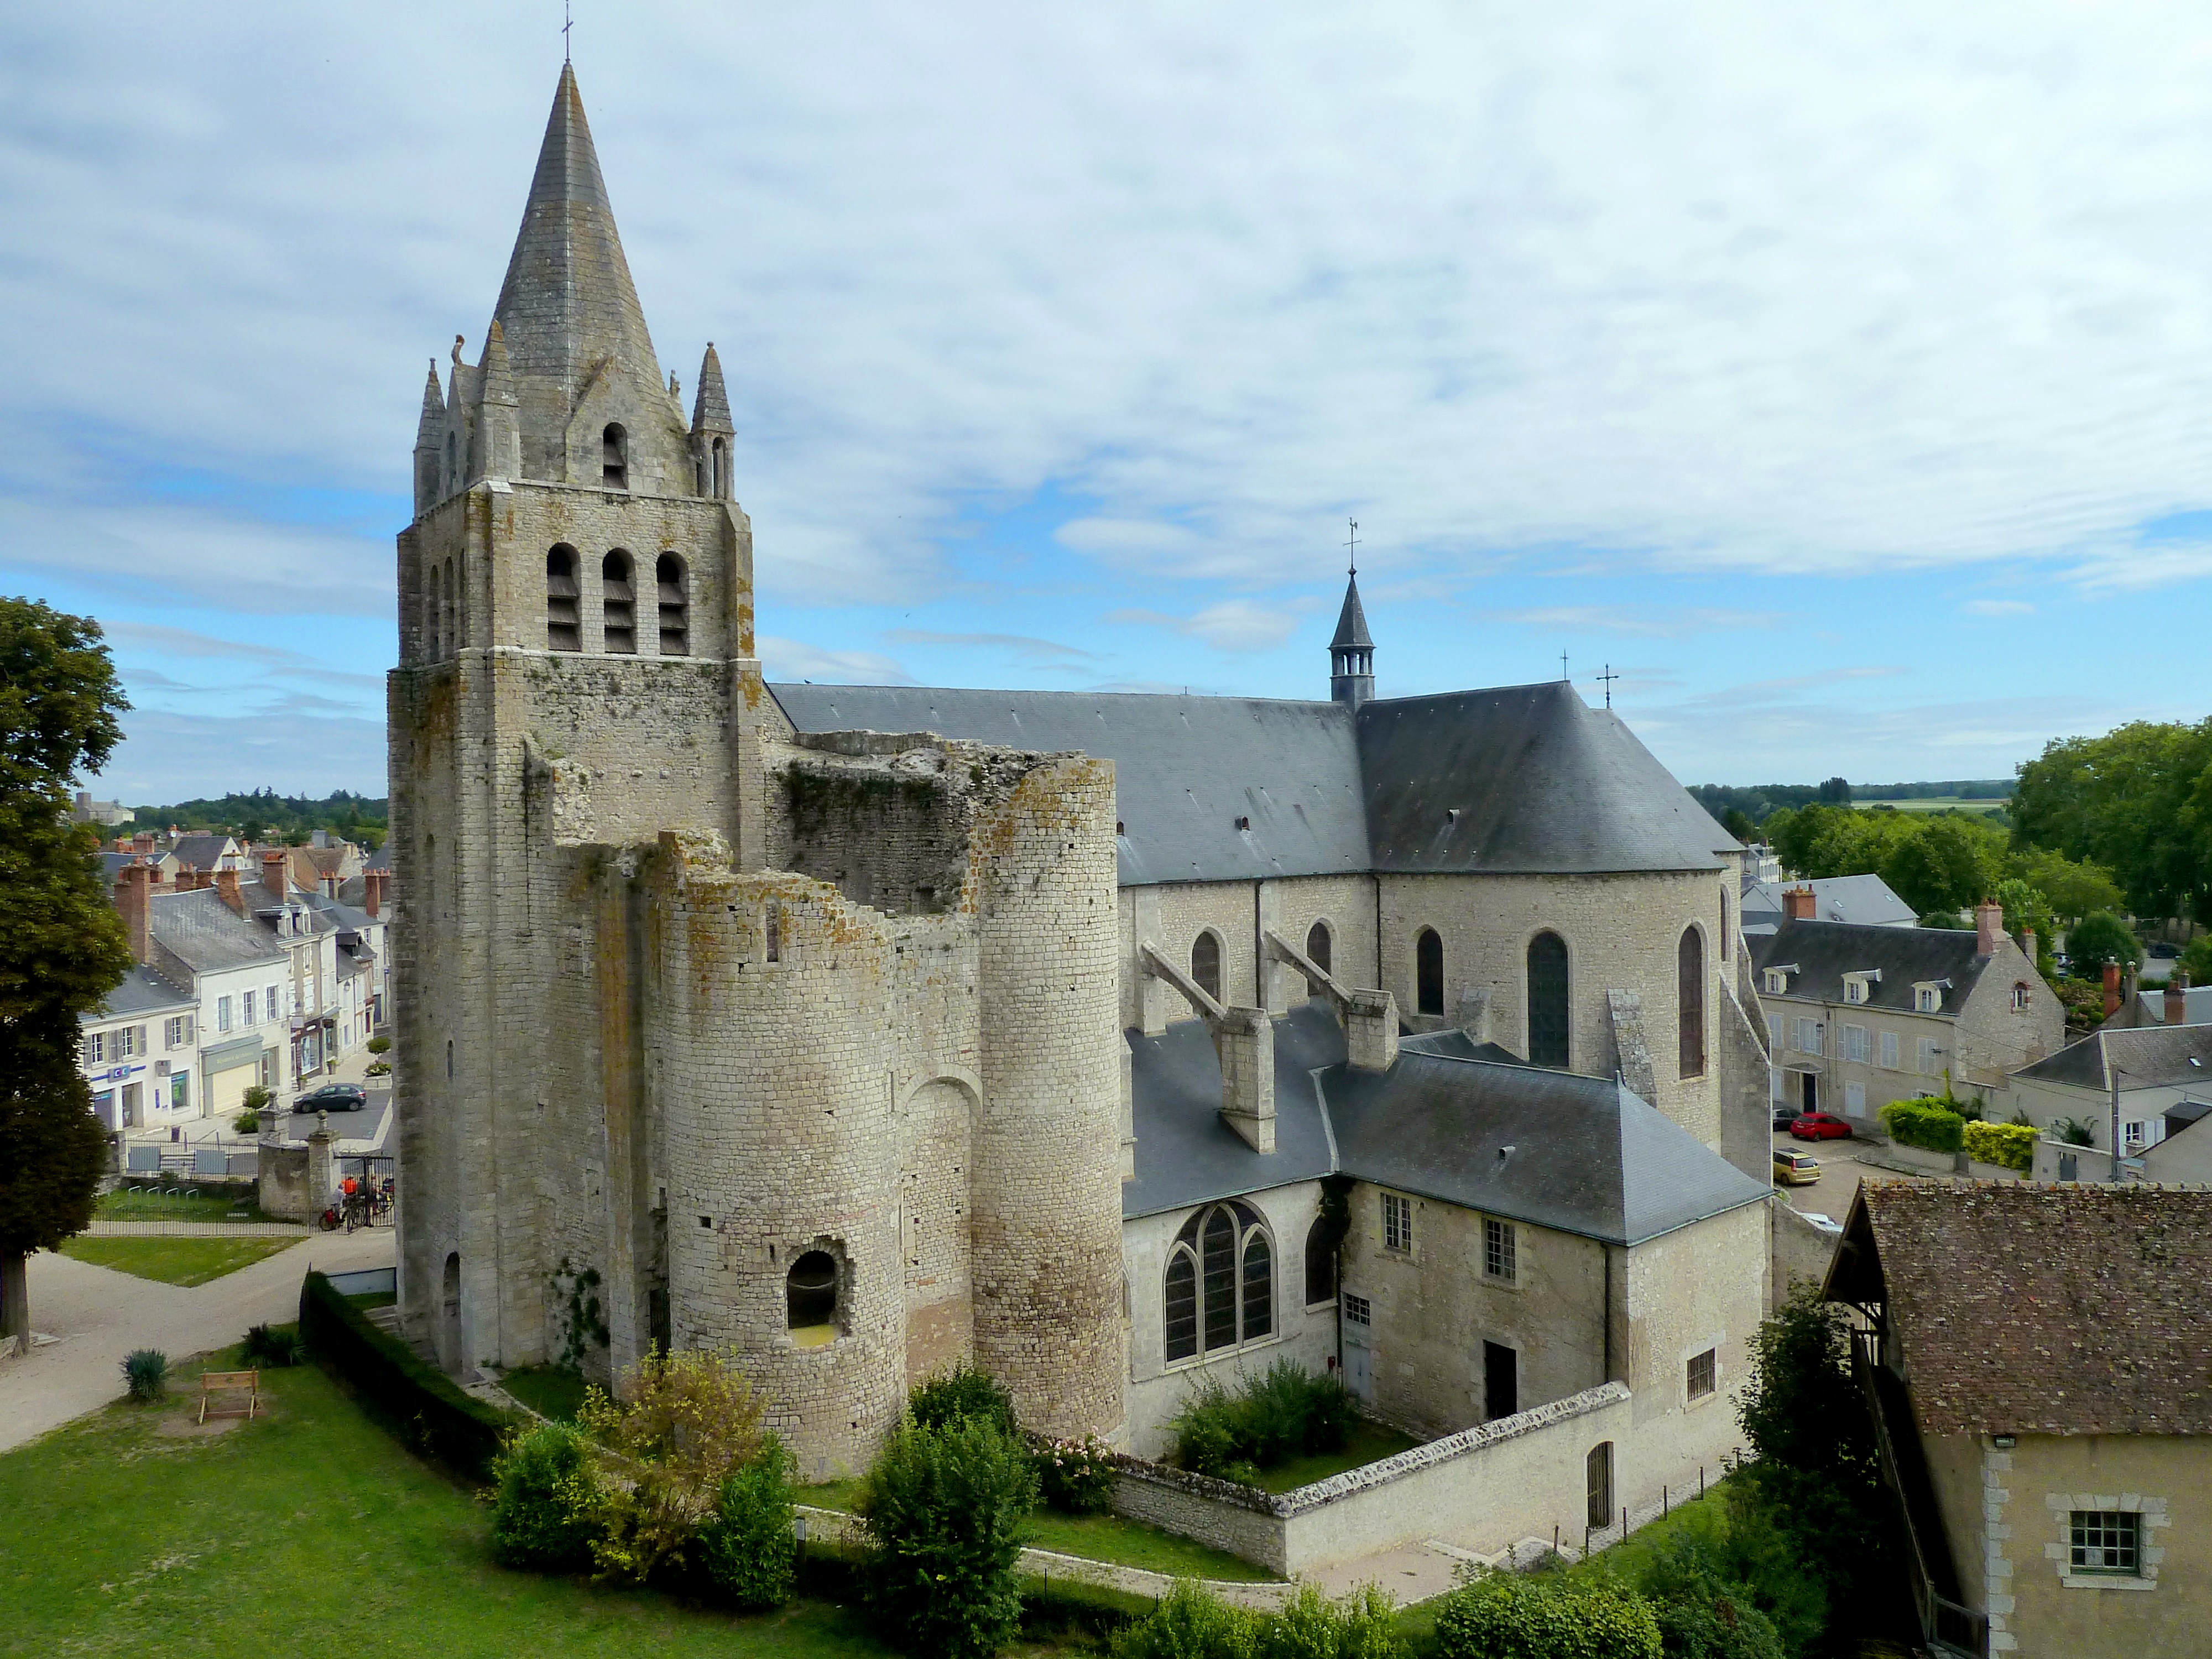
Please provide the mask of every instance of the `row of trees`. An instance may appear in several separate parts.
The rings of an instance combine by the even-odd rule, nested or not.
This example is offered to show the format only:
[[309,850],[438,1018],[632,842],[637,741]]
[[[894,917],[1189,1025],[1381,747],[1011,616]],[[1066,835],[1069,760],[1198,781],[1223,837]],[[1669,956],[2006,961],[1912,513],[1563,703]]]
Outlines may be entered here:
[[338,789],[324,799],[284,796],[267,788],[246,793],[234,792],[221,798],[203,798],[167,805],[144,805],[133,808],[135,825],[143,829],[167,829],[172,826],[234,835],[254,841],[273,840],[301,844],[319,828],[372,848],[380,846],[386,832],[388,801],[384,798],[369,798]]

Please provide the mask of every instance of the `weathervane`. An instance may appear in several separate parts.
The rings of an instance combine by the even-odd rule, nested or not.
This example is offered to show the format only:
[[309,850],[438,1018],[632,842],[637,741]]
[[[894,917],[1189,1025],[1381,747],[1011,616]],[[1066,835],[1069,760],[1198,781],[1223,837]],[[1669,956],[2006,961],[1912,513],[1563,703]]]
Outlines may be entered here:
[[1611,671],[1609,662],[1605,665],[1605,672],[1599,676],[1595,678],[1605,686],[1605,707],[1609,709],[1611,706],[1611,683],[1621,678]]
[[1358,540],[1358,526],[1356,520],[1348,518],[1349,533],[1346,544],[1348,550],[1348,576],[1356,577],[1356,551]]

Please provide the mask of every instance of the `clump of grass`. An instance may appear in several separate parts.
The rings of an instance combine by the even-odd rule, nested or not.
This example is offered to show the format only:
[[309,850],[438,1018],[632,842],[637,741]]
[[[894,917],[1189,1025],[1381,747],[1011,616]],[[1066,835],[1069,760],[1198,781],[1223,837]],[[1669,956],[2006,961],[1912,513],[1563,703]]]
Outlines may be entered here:
[[130,1352],[120,1363],[131,1399],[141,1401],[157,1401],[165,1395],[168,1363],[166,1354],[160,1350],[141,1349]]

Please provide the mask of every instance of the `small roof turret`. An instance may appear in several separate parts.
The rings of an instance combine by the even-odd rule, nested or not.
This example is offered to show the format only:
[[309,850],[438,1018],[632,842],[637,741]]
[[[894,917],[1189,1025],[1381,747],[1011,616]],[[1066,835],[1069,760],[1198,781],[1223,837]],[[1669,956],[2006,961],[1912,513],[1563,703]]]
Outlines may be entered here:
[[733,430],[721,367],[714,345],[710,341],[706,349],[698,382],[692,419],[692,433],[732,434]]
[[1334,637],[1331,642],[1331,650],[1372,649],[1374,642],[1370,635],[1356,581],[1355,570],[1348,574],[1347,587]]
[[441,440],[446,416],[446,403],[435,360],[431,359],[429,365],[418,426],[417,447],[435,447]]

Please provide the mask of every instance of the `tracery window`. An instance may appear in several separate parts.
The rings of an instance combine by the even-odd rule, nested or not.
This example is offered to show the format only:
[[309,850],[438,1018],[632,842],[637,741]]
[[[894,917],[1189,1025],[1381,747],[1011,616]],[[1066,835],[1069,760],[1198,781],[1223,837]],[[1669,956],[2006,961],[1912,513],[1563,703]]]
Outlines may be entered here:
[[1529,1061],[1534,1065],[1565,1068],[1569,1063],[1569,960],[1565,941],[1555,933],[1543,932],[1531,939],[1527,953],[1528,1040]]
[[1273,1254],[1271,1238],[1258,1212],[1240,1201],[1230,1200],[1208,1206],[1188,1219],[1170,1249],[1164,1279],[1164,1354],[1170,1363],[1211,1352],[1262,1339],[1273,1334]]

